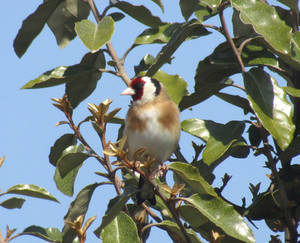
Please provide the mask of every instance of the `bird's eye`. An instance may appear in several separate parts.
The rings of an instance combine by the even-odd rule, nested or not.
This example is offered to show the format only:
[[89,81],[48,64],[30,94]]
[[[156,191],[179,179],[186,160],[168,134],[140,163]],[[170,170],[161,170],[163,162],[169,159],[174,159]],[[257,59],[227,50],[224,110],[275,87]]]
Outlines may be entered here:
[[135,84],[134,84],[132,88],[136,90],[141,90],[143,88],[144,84],[143,82],[139,82]]

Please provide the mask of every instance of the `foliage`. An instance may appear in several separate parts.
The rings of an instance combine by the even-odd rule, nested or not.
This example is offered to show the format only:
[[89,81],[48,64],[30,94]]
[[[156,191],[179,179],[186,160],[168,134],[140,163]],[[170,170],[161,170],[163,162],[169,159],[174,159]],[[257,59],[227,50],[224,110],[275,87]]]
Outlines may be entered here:
[[[210,242],[255,242],[253,234],[245,220],[264,220],[272,231],[285,231],[286,241],[297,243],[300,202],[299,187],[300,169],[295,160],[300,153],[300,54],[299,11],[297,1],[279,1],[284,7],[270,5],[267,1],[221,0],[179,0],[184,23],[167,23],[161,18],[153,15],[150,9],[124,1],[111,1],[100,15],[93,0],[50,0],[44,2],[29,16],[25,19],[14,41],[14,49],[19,58],[23,55],[46,24],[50,26],[59,46],[64,47],[77,35],[90,52],[83,57],[80,63],[72,66],[59,66],[26,83],[22,89],[44,88],[64,84],[66,88],[65,95],[59,99],[53,99],[55,105],[66,117],[71,133],[62,135],[51,147],[49,161],[55,168],[54,180],[59,190],[68,196],[72,196],[76,175],[87,158],[95,158],[106,172],[97,172],[103,180],[85,187],[78,193],[65,217],[65,225],[63,229],[30,226],[18,235],[7,227],[6,242],[22,235],[32,235],[50,242],[85,242],[87,229],[93,224],[94,217],[83,222],[96,188],[106,184],[115,186],[116,195],[107,205],[107,210],[95,232],[104,242],[146,242],[152,226],[167,232],[174,242],[202,242],[199,237]],[[137,206],[135,199],[137,180],[134,171],[143,174],[135,161],[129,161],[124,147],[125,137],[114,143],[106,142],[107,123],[123,124],[124,120],[116,116],[119,109],[108,111],[111,101],[107,99],[98,105],[89,104],[90,116],[75,124],[72,117],[75,108],[94,91],[104,71],[117,76],[127,84],[130,80],[124,68],[127,56],[135,47],[154,43],[162,44],[162,48],[155,57],[148,54],[141,60],[136,60],[135,73],[139,75],[153,76],[164,84],[170,96],[182,111],[198,104],[215,95],[233,107],[241,108],[245,115],[238,121],[228,121],[225,125],[211,120],[202,120],[196,117],[182,121],[181,127],[183,131],[192,135],[197,139],[193,146],[195,152],[194,161],[187,161],[184,157],[184,151],[177,150],[168,171],[173,174],[173,185],[168,185],[157,177],[156,205],[143,204]],[[229,157],[246,159],[251,153],[257,156],[262,155],[267,161],[265,165],[270,171],[270,187],[264,192],[259,192],[259,186],[249,185],[253,198],[251,204],[235,205],[221,194],[231,177],[225,174],[221,188],[213,188],[214,169]],[[199,62],[195,71],[194,90],[190,95],[187,91],[187,83],[178,75],[170,75],[161,70],[165,63],[170,63],[178,48],[184,48],[182,44],[191,39],[196,40],[209,34],[225,36],[226,41],[219,44],[211,54]],[[128,43],[128,49],[120,59],[110,40],[114,32],[115,21],[122,21],[125,15],[146,26],[144,31],[132,43]],[[14,186],[0,195],[18,194],[56,201],[54,197],[41,187],[23,184]],[[98,155],[85,140],[79,126],[86,122],[90,123],[100,138],[104,153]],[[0,206],[10,209],[23,207],[24,198],[11,197],[1,202]],[[229,33],[226,20],[223,13],[225,9],[232,9],[233,36]],[[207,24],[207,20],[218,15],[220,21],[218,26]],[[236,84],[230,77],[238,73],[243,80],[243,85]],[[226,87],[236,89],[242,94],[220,92]],[[152,0],[163,12],[166,7],[161,0]],[[286,82],[283,86],[276,81],[277,74]],[[96,21],[87,20],[91,11]],[[110,163],[111,156],[117,157],[117,162]],[[108,13],[113,9],[118,9],[123,12]],[[116,173],[122,168],[122,178]],[[278,240],[274,235],[271,240]],[[110,69],[105,69],[107,63]]]

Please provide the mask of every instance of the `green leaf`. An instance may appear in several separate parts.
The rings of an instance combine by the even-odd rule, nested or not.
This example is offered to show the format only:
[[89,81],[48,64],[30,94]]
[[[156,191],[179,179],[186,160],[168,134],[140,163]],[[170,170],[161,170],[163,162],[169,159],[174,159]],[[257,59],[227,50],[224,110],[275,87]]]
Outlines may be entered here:
[[195,20],[192,20],[182,26],[173,34],[172,33],[172,37],[169,41],[162,49],[158,54],[156,58],[156,62],[150,67],[147,73],[147,76],[152,76],[160,69],[162,65],[170,61],[170,59],[173,54],[178,48],[186,39],[191,38],[194,36],[199,36],[197,37],[204,36],[210,34],[210,32],[205,29],[199,22]]
[[243,242],[247,242],[251,243],[255,242],[253,234],[251,230],[242,217],[234,210],[233,206],[224,201],[218,197],[213,197],[206,195],[195,194],[189,198],[181,198],[186,202],[190,203],[193,206],[204,216],[210,221],[223,230],[227,234],[232,237],[240,240]]
[[162,12],[164,12],[164,7],[161,0],[150,0],[153,1],[155,3],[161,8]]
[[152,14],[145,6],[141,5],[137,6],[124,1],[119,1],[113,5],[118,8],[139,22],[143,24],[152,27],[156,27],[164,24],[166,24],[162,22],[159,17],[155,16],[152,15]]
[[288,86],[286,87],[282,87],[286,93],[294,97],[300,98],[300,89],[293,88],[293,87]]
[[73,146],[74,146],[77,147],[74,145],[72,146],[70,146],[64,150],[64,152],[57,162],[57,167],[59,171],[60,176],[63,178],[71,171],[77,167],[82,165],[82,164],[89,156],[88,154],[80,152],[74,152],[74,150]]
[[228,93],[217,92],[219,93],[215,94],[217,97],[229,103],[238,107],[242,108],[244,112],[244,114],[246,114],[250,112],[253,113],[253,112],[248,100],[240,96],[236,95],[226,94]]
[[259,128],[255,127],[257,126],[251,125],[248,130],[249,138],[249,140],[252,146],[254,146],[258,147],[260,143],[262,140],[261,136],[260,135]]
[[59,85],[65,83],[82,83],[86,84],[86,87],[93,86],[87,84],[91,83],[95,85],[95,79],[99,80],[101,76],[101,72],[98,71],[99,68],[105,68],[105,61],[103,53],[99,52],[93,54],[89,53],[84,56],[79,64],[73,65],[68,67],[64,66],[60,66],[53,69],[44,73],[37,78],[30,81],[24,85],[21,89],[26,89],[45,88],[54,86]]
[[205,0],[198,2],[198,4],[194,10],[195,15],[197,18],[201,23],[210,18],[211,17],[215,16],[218,12],[218,8],[221,2],[221,0]]
[[0,205],[1,206],[8,209],[22,208],[23,204],[25,201],[25,199],[21,198],[14,197],[10,198],[6,200],[1,202]]
[[41,187],[31,184],[18,184],[8,189],[5,193],[6,194],[16,194],[29,196],[37,198],[45,199],[56,202],[59,202],[55,197],[50,194],[47,190]]
[[18,57],[22,57],[32,42],[35,38],[41,31],[46,23],[46,22],[51,15],[59,5],[61,1],[62,0],[54,0],[50,1],[47,1],[39,5],[39,6],[35,11],[35,12],[30,15],[24,20],[22,25],[18,32],[13,44],[14,48],[15,51]]
[[93,53],[97,51],[105,44],[110,40],[113,34],[114,30],[114,23],[113,18],[109,16],[105,16],[100,22],[98,25],[86,19],[76,23],[75,26],[75,30],[77,34],[82,41],[89,50]]
[[63,151],[68,147],[72,145],[76,145],[77,141],[76,136],[73,134],[65,134],[63,135],[55,141],[54,145],[50,148],[49,160],[52,165],[56,166],[57,164],[58,159],[61,157]]
[[292,121],[293,111],[292,105],[287,101],[285,91],[280,87],[278,85],[275,79],[271,77],[265,72],[261,69],[257,68],[253,68],[248,72],[244,74],[244,82],[248,98],[251,105],[258,118],[259,118],[264,127],[270,132],[275,139],[282,150],[284,150],[288,147],[292,140],[295,129],[295,126]]
[[[79,170],[81,168],[82,164],[81,162],[78,166],[69,171],[63,178],[60,174],[59,168],[57,166],[55,171],[54,180],[58,189],[63,193],[68,196],[72,196],[74,191],[74,183]],[[62,158],[66,155],[72,153],[81,153],[85,150],[83,145],[75,146],[77,145],[71,145],[64,150],[60,158]],[[59,159],[58,162],[59,164]]]
[[122,212],[119,212],[118,216],[104,228],[101,234],[101,238],[103,243],[119,242],[123,242],[140,243],[140,242],[137,229],[135,224],[133,220],[128,215],[121,211]]
[[125,16],[123,13],[117,12],[115,12],[108,15],[108,16],[112,17],[115,23],[116,22],[122,20]]
[[[85,216],[87,212],[89,205],[90,202],[95,189],[100,185],[99,183],[95,183],[87,186],[82,189],[78,194],[73,202],[71,203],[68,211],[64,218],[65,221],[74,222],[74,220],[78,218],[81,215]],[[76,232],[67,224],[65,224],[62,231],[63,235],[63,238],[62,243],[68,243],[73,241],[76,236]]]
[[120,212],[123,208],[126,203],[134,193],[130,193],[126,194],[125,193],[121,195],[114,198],[110,200],[107,211],[106,212],[102,219],[101,225],[97,228],[94,232],[97,237],[100,237],[100,235],[103,229],[113,221],[114,219]]
[[99,68],[105,68],[106,63],[105,61],[105,57],[102,51],[100,51],[96,53],[89,53],[85,55],[82,59],[80,64],[86,68],[90,71],[83,76],[81,76],[85,73],[80,73],[76,78],[66,83],[66,93],[71,104],[74,109],[86,98],[94,91],[97,85],[98,81],[102,77],[102,72],[98,71]]
[[183,80],[183,78],[177,75],[170,75],[161,70],[158,70],[153,77],[154,78],[160,81],[164,86],[165,87],[168,94],[173,101],[177,104],[180,102],[183,96],[187,95],[187,84],[185,80]]
[[[257,0],[253,1],[233,0],[231,5],[240,12],[240,17],[242,21],[246,24],[250,24],[254,27],[255,32],[261,35],[267,43],[269,45],[274,49],[276,53],[288,63],[296,68],[300,68],[300,57],[299,38],[300,36],[298,31],[294,35],[291,29],[279,16],[275,8],[262,1]],[[256,21],[259,19],[261,21]]]
[[197,5],[198,5],[198,1],[196,0],[180,0],[179,6],[180,5],[181,12],[186,21],[188,21],[188,20],[193,13]]
[[208,184],[204,178],[201,175],[198,169],[195,167],[189,164],[177,162],[175,162],[168,165],[168,169],[172,170],[176,175],[177,175],[187,184],[195,191],[193,192],[198,192],[204,194],[208,194],[213,196],[217,196],[217,195],[212,186]]
[[60,243],[62,240],[62,233],[56,228],[44,228],[39,226],[33,225],[28,227],[24,230],[24,231],[19,234],[22,235],[29,235],[34,236],[46,241],[51,242]]
[[[174,222],[169,220],[165,220],[159,223],[153,223],[150,225],[155,226],[167,231],[168,232],[170,237],[172,238],[173,242],[186,242],[185,238],[181,230],[178,225]],[[189,229],[186,228],[186,231],[191,242],[192,243],[200,243],[203,241],[201,241],[193,230]]]
[[243,122],[237,121],[230,121],[230,122],[226,124],[221,128],[223,129],[217,129],[213,131],[208,131],[210,132],[210,136],[208,140],[207,141],[206,146],[202,154],[204,162],[209,165],[221,158],[231,147],[235,145],[235,146],[239,145],[243,146],[245,144],[240,144],[241,140],[241,136],[245,128],[245,124]]
[[58,44],[60,48],[64,48],[68,43],[76,37],[76,33],[74,29],[75,23],[83,19],[87,18],[90,12],[90,7],[86,2],[78,0],[67,0],[65,1],[61,1],[57,8],[55,10],[47,21],[49,27],[55,36]]

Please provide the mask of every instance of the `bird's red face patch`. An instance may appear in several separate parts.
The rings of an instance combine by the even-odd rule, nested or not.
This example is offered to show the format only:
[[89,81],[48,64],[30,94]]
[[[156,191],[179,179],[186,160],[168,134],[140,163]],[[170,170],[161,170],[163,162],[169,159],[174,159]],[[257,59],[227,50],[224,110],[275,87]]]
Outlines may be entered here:
[[143,95],[144,87],[145,82],[142,77],[139,77],[135,78],[131,81],[130,86],[132,88],[135,90],[135,94],[132,96],[133,100],[134,101],[139,100],[141,99]]

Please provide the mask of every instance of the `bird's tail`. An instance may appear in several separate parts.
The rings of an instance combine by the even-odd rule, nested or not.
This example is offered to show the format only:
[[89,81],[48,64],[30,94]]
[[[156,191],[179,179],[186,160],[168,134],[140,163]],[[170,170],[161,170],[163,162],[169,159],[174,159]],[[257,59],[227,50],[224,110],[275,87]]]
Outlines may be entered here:
[[157,204],[156,203],[154,188],[152,184],[148,181],[141,175],[140,175],[138,188],[139,190],[136,197],[137,201],[137,204],[140,204],[147,200],[148,201],[153,205]]

